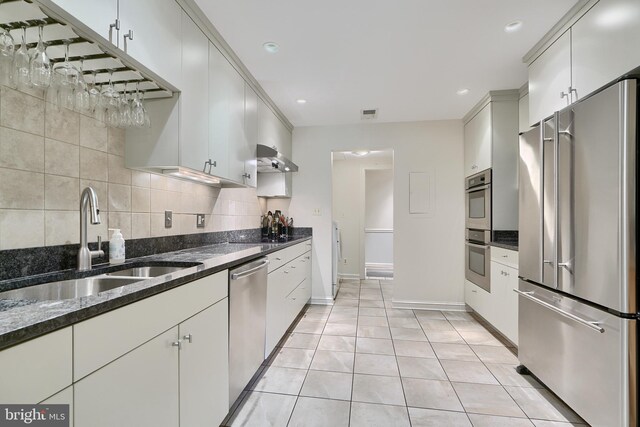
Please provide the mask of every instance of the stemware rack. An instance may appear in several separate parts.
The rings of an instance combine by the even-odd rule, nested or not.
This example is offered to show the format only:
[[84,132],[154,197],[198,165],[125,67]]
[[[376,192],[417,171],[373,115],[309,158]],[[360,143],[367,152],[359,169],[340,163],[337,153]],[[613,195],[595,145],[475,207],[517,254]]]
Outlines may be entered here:
[[[70,44],[70,62],[78,64],[83,60],[83,75],[87,81],[92,81],[92,76],[96,75],[96,83],[103,84],[108,82],[109,73],[113,71],[113,82],[115,89],[119,92],[138,90],[145,93],[145,98],[157,98],[170,97],[178,90],[111,43],[95,33],[83,24],[70,17],[66,19],[60,17],[63,13],[53,13],[39,0],[0,0],[0,9],[10,6],[18,12],[20,19],[12,20],[11,14],[0,13],[0,27],[10,32],[14,38],[16,49],[22,44],[21,35],[24,28],[31,29],[43,26],[45,35],[44,40],[51,63],[65,62],[63,45]],[[35,48],[37,40],[27,40],[27,49]]]

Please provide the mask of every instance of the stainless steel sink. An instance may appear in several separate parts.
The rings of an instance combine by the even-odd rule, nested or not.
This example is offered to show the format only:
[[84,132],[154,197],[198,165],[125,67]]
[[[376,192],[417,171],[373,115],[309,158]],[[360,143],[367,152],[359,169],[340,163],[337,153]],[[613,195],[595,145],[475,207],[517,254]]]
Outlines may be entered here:
[[108,277],[102,276],[89,277],[81,279],[63,281],[41,284],[3,292],[0,292],[0,299],[23,300],[32,300],[39,301],[71,299],[93,295],[143,280],[139,278],[124,278]]
[[107,273],[107,276],[116,276],[120,277],[125,276],[148,278],[156,277],[176,272],[189,267],[161,266],[147,266],[143,267],[128,268],[123,270]]

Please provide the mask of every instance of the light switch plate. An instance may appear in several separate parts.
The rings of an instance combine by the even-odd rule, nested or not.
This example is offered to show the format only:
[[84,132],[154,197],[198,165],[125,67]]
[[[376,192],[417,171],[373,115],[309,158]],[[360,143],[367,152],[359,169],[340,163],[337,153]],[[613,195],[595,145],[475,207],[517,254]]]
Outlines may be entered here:
[[205,226],[205,215],[203,214],[197,214],[196,216],[197,220],[196,224],[197,228],[204,228]]
[[165,228],[172,228],[172,211],[165,211]]

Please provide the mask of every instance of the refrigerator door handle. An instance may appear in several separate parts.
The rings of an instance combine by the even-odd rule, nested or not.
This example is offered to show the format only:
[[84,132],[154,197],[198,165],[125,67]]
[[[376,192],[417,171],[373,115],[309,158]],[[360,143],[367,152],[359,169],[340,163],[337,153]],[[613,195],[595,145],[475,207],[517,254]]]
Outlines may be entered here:
[[587,320],[561,309],[534,296],[534,292],[530,291],[527,292],[514,289],[514,291],[521,296],[532,301],[565,317],[583,325],[595,331],[600,333],[604,333],[605,331],[603,328],[599,326],[599,322]]

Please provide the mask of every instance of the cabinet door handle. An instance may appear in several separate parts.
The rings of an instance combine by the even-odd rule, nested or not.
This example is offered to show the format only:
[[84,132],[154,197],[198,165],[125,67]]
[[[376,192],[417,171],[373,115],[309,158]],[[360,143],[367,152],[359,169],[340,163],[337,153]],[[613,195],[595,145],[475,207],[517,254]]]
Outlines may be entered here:
[[247,173],[245,173],[242,176],[244,177],[242,178],[251,179],[251,174]]
[[277,261],[281,261],[283,259],[278,257],[277,257],[275,258]]
[[[113,42],[113,31],[119,31],[120,29],[120,21],[117,17],[113,24],[112,22],[109,26],[109,40],[112,44]],[[116,45],[118,40],[118,36],[116,34]]]
[[192,334],[188,334],[183,336],[183,339],[189,342],[190,343],[192,343]]
[[284,273],[286,274],[290,274],[288,273],[290,272],[285,270]]
[[297,267],[295,266],[291,266],[292,269],[295,269]]
[[178,340],[173,342],[172,341],[172,346],[174,347],[178,347],[179,350],[183,349],[182,348],[182,340]]

